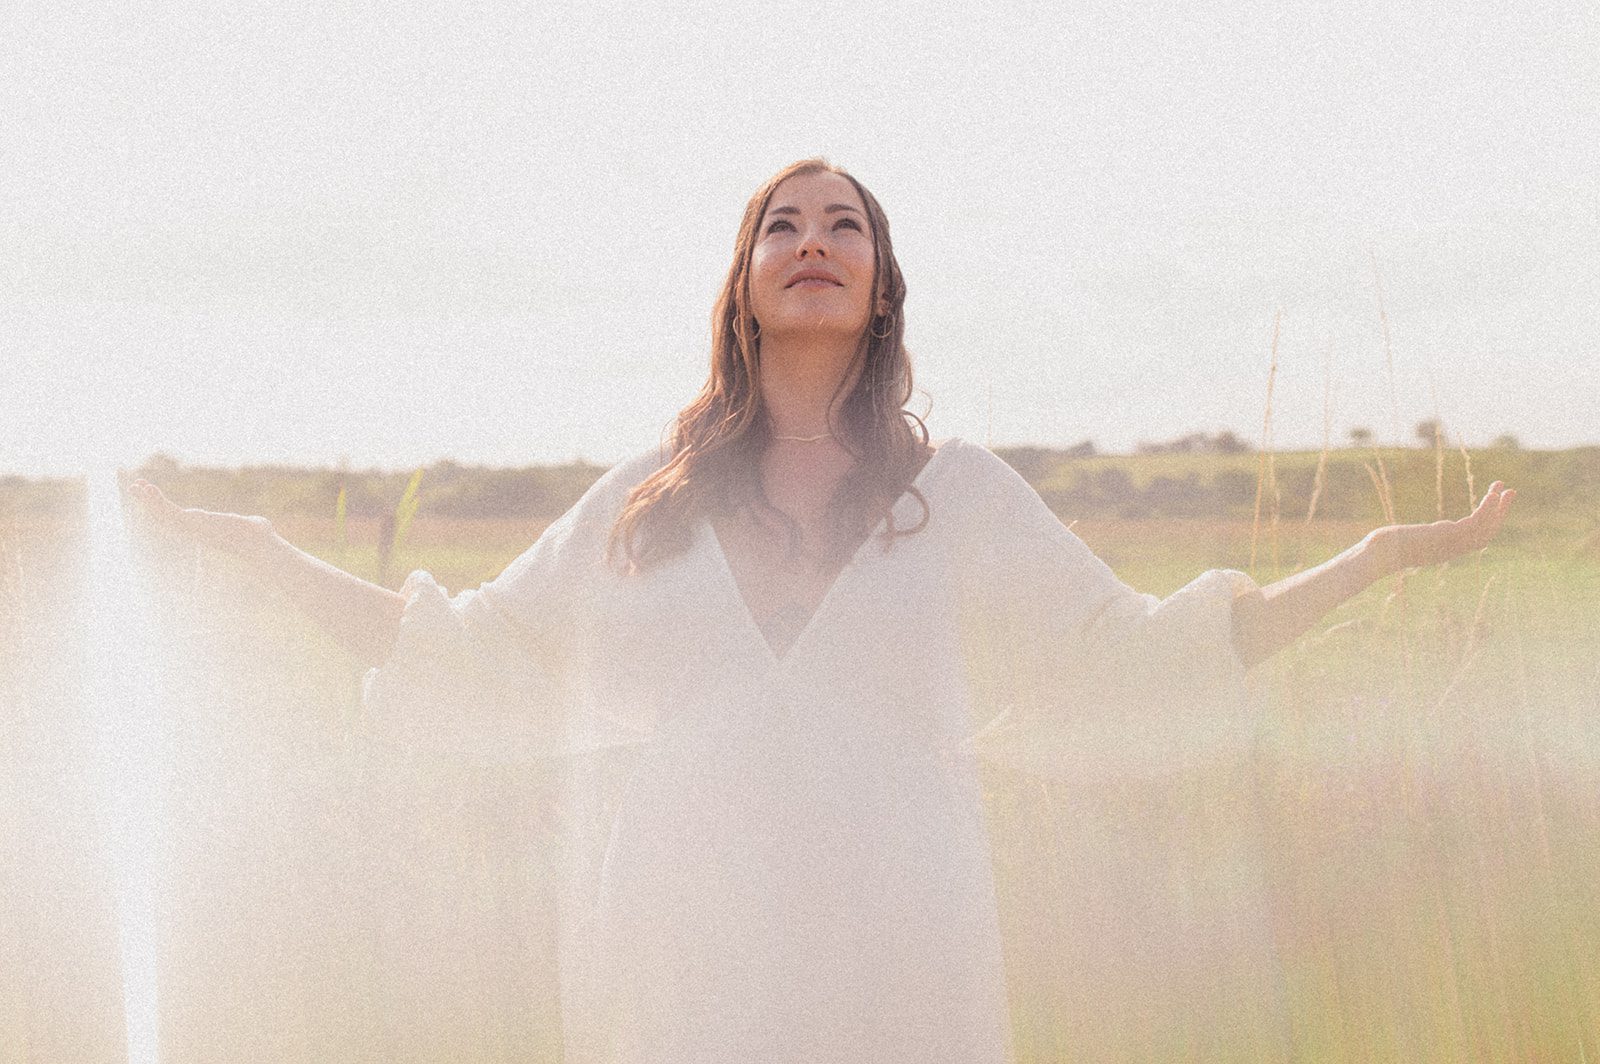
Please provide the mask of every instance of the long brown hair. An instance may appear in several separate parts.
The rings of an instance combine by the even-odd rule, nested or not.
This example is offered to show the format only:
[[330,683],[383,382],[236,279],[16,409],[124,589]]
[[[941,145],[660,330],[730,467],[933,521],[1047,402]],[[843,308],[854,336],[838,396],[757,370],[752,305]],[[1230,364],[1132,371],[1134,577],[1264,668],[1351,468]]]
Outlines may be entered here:
[[[818,157],[790,164],[767,180],[748,202],[737,234],[732,265],[714,308],[710,376],[697,397],[678,414],[671,438],[671,459],[632,491],[608,538],[607,561],[621,548],[629,571],[643,571],[688,550],[698,517],[763,506],[788,524],[792,549],[800,544],[799,526],[769,502],[762,487],[759,461],[771,439],[770,423],[760,398],[760,332],[751,310],[749,275],[760,224],[774,190],[788,177],[827,171],[850,180],[866,207],[875,254],[870,322],[840,383],[841,391],[860,365],[851,393],[838,407],[844,426],[834,425],[831,402],[829,429],[856,459],[827,508],[831,538],[823,558],[836,564],[883,518],[885,543],[925,528],[929,515],[927,502],[911,482],[923,463],[929,434],[920,417],[903,409],[913,393],[912,369],[904,341],[905,283],[892,249],[887,218],[875,197],[850,174]],[[894,527],[893,503],[909,490],[924,508],[918,526],[904,530]]]

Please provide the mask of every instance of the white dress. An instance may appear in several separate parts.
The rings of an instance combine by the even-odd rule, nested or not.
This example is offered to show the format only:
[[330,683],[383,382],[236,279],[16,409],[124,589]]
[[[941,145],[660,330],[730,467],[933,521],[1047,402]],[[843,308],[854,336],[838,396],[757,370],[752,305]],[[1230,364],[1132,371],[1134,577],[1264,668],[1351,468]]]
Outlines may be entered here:
[[[560,934],[563,1023],[569,1062],[891,1062],[999,1064],[1012,1058],[1005,969],[977,761],[980,756],[1063,777],[1160,772],[1240,748],[1248,724],[1238,708],[1243,671],[1230,645],[1232,597],[1254,584],[1240,572],[1210,571],[1162,603],[1128,589],[1067,530],[1016,472],[984,448],[952,438],[940,447],[915,479],[932,512],[926,529],[885,546],[875,533],[843,570],[790,650],[778,658],[752,620],[709,523],[700,521],[688,552],[640,577],[623,577],[602,562],[605,539],[629,491],[667,457],[654,449],[611,469],[496,580],[449,598],[426,571],[409,575],[401,634],[389,662],[367,674],[362,690],[370,722],[387,740],[559,765],[574,833],[564,853]],[[923,508],[908,493],[895,504],[898,526],[915,526]]]

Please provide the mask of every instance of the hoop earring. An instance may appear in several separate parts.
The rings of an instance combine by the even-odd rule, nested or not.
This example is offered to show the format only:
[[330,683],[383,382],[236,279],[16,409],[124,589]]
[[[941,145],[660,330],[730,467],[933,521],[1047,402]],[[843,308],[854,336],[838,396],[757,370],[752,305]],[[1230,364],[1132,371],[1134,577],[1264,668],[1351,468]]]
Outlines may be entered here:
[[881,340],[886,339],[892,334],[893,330],[894,319],[892,315],[882,315],[876,320],[881,320],[885,326],[884,332],[878,332],[876,328],[869,329],[870,336]]

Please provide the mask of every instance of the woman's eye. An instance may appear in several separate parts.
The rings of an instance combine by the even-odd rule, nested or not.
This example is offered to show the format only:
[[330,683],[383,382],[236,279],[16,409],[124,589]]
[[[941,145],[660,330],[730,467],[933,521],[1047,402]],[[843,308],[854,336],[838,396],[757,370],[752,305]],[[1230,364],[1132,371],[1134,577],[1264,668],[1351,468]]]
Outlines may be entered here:
[[837,222],[834,228],[836,229],[842,226],[847,226],[858,231],[862,230],[860,224],[853,218],[844,218]]
[[770,233],[778,231],[780,227],[794,228],[788,221],[781,219],[770,222],[765,232]]

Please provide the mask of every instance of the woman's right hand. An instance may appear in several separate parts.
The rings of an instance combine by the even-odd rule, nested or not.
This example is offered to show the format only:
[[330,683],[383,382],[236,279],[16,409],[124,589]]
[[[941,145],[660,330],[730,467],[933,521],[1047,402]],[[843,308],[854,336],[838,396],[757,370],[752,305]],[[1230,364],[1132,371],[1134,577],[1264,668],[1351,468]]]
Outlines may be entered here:
[[143,523],[163,538],[193,543],[238,556],[247,557],[258,553],[270,545],[277,536],[269,520],[264,517],[215,512],[194,508],[180,508],[154,485],[140,478],[135,480],[127,490]]
[[256,581],[276,589],[333,635],[336,640],[370,668],[384,664],[393,651],[407,602],[400,594],[351,575],[299,549],[278,535],[267,518],[178,507],[153,485],[139,479],[127,488],[138,521],[170,543],[202,545],[243,558]]

